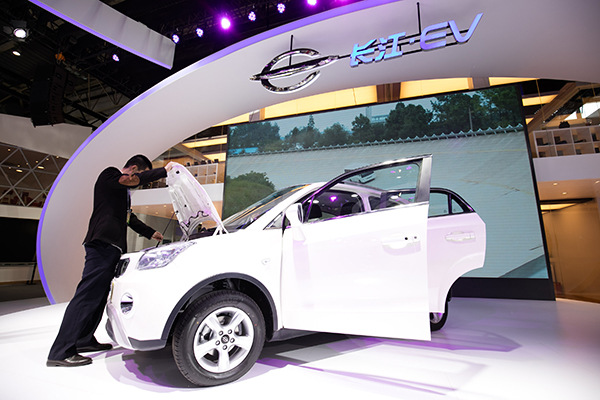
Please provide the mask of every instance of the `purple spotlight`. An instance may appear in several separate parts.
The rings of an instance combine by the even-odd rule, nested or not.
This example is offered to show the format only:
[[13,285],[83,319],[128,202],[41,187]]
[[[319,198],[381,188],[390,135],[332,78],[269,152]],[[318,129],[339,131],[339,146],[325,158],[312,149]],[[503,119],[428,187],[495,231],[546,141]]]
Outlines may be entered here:
[[280,14],[284,13],[286,8],[285,6],[286,5],[282,3],[278,3],[277,6],[277,10]]
[[331,196],[330,198],[330,202],[335,202],[337,200],[337,196]]
[[230,29],[231,25],[231,22],[229,18],[227,17],[222,17],[220,21],[221,28],[225,30],[226,30]]
[[176,45],[179,42],[180,38],[177,34],[173,34],[171,38],[172,38],[172,40]]
[[257,17],[255,12],[253,11],[251,11],[248,15],[248,19],[253,22],[257,20],[256,19]]
[[198,37],[202,37],[204,33],[203,29],[202,29],[198,27],[196,30],[196,34]]
[[317,4],[317,0],[307,0],[307,4],[310,6],[315,6]]

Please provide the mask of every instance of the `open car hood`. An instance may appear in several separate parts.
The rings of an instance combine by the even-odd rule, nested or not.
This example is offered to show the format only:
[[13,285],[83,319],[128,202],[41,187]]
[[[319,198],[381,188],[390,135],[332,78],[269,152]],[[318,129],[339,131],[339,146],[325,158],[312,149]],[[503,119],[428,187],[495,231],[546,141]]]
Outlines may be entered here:
[[206,191],[188,170],[182,164],[174,164],[173,168],[167,173],[167,184],[174,210],[184,235],[183,240],[187,240],[204,221],[214,221],[217,225],[215,234],[226,232],[220,217]]

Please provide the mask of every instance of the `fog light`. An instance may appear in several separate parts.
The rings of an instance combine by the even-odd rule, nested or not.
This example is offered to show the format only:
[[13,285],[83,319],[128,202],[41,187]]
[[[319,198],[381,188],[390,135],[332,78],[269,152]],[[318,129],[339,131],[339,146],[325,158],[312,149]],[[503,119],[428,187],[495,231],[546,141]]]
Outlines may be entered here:
[[123,314],[127,314],[132,310],[133,304],[133,298],[129,293],[125,293],[122,298],[120,304],[121,310]]

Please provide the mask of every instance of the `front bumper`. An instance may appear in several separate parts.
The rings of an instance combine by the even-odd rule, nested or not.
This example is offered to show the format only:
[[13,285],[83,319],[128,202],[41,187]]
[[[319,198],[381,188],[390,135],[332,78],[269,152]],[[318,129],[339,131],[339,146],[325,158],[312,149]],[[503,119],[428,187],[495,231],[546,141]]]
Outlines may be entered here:
[[[121,346],[125,348],[132,349],[131,340],[127,336],[124,331],[122,327],[118,322],[118,318],[116,316],[116,312],[114,306],[111,304],[107,304],[106,311],[108,317],[106,325],[106,330],[111,339],[117,343]],[[115,322],[113,325],[113,320]]]
[[178,298],[167,300],[162,295],[166,293],[158,282],[165,282],[163,270],[144,271],[140,272],[130,268],[126,273],[113,280],[111,284],[111,289],[106,307],[107,320],[106,329],[111,339],[124,348],[135,350],[155,350],[165,347],[167,340],[164,334],[165,324],[174,308],[170,305]]
[[120,321],[117,315],[118,312],[112,304],[108,304],[106,310],[108,317],[106,325],[106,330],[112,340],[119,344],[122,347],[133,350],[148,351],[161,349],[166,346],[166,340],[139,340],[129,337],[125,332],[123,326],[118,322]]

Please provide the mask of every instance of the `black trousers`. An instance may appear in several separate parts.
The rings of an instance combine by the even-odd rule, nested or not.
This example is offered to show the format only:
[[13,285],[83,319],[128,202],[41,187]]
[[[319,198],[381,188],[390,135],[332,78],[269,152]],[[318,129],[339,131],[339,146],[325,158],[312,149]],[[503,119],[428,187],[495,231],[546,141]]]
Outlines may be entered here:
[[101,320],[110,289],[110,284],[114,275],[116,266],[121,254],[118,248],[102,242],[93,242],[85,245],[85,264],[81,280],[72,299],[66,309],[60,329],[54,343],[51,348],[48,359],[53,360],[61,360],[76,354],[78,345],[80,347],[97,343],[94,334]]

